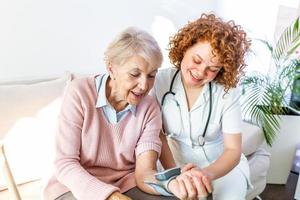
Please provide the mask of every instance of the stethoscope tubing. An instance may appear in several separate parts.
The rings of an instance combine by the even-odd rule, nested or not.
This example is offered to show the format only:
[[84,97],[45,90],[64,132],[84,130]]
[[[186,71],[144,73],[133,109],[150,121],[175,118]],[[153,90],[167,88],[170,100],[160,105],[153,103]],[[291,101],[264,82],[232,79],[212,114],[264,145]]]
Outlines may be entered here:
[[[199,138],[198,141],[200,141],[200,137],[202,138],[201,141],[199,144],[202,148],[205,144],[205,138],[207,130],[208,125],[211,117],[212,107],[212,89],[211,82],[209,82],[209,111],[208,116],[203,133]],[[171,91],[173,90],[173,85],[176,77],[180,70],[178,69],[173,76],[171,82],[170,86],[169,91],[164,94],[162,98],[161,105],[161,107],[163,107],[165,100],[166,96],[170,94],[173,94],[171,95],[175,96],[175,92]],[[179,103],[176,100],[177,104]],[[178,104],[177,106],[179,106]]]
[[180,70],[178,69],[173,76],[172,79],[170,86],[169,91],[164,94],[162,98],[161,106],[163,106],[165,99],[168,94],[171,94],[175,96],[175,94],[172,90],[175,79]]

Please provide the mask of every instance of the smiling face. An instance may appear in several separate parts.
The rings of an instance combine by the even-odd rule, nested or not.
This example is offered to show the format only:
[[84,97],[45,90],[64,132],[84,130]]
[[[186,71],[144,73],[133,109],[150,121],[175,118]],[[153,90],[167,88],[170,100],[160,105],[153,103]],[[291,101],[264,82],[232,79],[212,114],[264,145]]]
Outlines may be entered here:
[[125,107],[127,104],[138,105],[144,96],[148,94],[149,91],[153,86],[158,67],[149,65],[149,64],[145,59],[140,56],[133,56],[127,60],[124,64],[120,65],[109,65],[108,69],[111,78],[109,83],[107,87],[109,87],[107,91],[108,91],[108,99],[115,108],[121,105],[121,109]]
[[221,65],[218,60],[218,57],[214,56],[212,52],[212,48],[209,42],[202,42],[200,41],[195,44],[188,49],[187,49],[181,62],[181,70],[183,82],[185,87],[192,88],[201,88],[204,84],[209,82],[213,80],[221,69]]

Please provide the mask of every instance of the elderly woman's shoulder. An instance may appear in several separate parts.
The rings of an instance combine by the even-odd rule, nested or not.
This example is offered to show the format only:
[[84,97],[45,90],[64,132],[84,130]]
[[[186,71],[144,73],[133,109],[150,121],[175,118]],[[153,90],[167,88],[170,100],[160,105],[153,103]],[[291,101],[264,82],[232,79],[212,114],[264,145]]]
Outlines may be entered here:
[[94,89],[95,85],[95,76],[86,76],[84,77],[73,77],[69,84],[68,85],[68,90],[74,90],[83,91],[87,91],[88,89],[89,88]]
[[155,98],[148,94],[149,95],[146,95],[143,99],[141,103],[149,105],[151,104],[155,105],[157,102]]
[[159,111],[159,106],[157,100],[153,97],[150,95],[146,95],[143,99],[138,106],[140,107],[149,108],[158,109]]
[[72,77],[71,84],[75,86],[78,86],[88,84],[92,82],[94,82],[95,78],[95,76],[93,75],[89,76],[85,76],[77,77]]

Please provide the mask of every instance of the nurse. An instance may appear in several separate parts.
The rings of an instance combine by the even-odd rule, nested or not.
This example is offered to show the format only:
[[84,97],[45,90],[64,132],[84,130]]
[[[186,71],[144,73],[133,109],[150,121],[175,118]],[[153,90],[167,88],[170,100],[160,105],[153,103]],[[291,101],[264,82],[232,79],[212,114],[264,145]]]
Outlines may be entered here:
[[[249,168],[246,157],[241,153],[241,108],[239,102],[239,92],[235,88],[246,64],[244,58],[249,49],[250,43],[241,27],[237,25],[232,21],[225,22],[213,14],[204,14],[198,19],[189,23],[178,31],[171,39],[169,57],[174,67],[160,70],[156,77],[154,87],[151,93],[158,101],[161,106],[163,121],[163,132],[165,136],[161,136],[163,143],[160,160],[164,168],[170,168],[176,166],[183,166],[188,163],[193,163],[183,169],[184,173],[177,177],[177,181],[185,186],[190,193],[196,193],[198,197],[206,197],[209,191],[206,185],[212,184],[213,188],[212,195],[214,200],[238,200],[245,199],[247,187],[251,186],[249,176]],[[191,188],[189,182],[193,183]]]

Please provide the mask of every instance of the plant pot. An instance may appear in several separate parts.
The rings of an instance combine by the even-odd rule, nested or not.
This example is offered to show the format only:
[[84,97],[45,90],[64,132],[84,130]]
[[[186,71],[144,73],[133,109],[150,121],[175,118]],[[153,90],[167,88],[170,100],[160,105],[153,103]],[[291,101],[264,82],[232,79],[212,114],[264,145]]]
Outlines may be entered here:
[[270,168],[268,172],[267,179],[267,183],[276,184],[286,184],[293,162],[293,159],[295,155],[296,147],[300,142],[300,116],[294,115],[280,115],[281,119],[281,127],[277,134],[272,147],[268,146],[265,142],[263,145],[266,150],[271,154],[270,161]]

